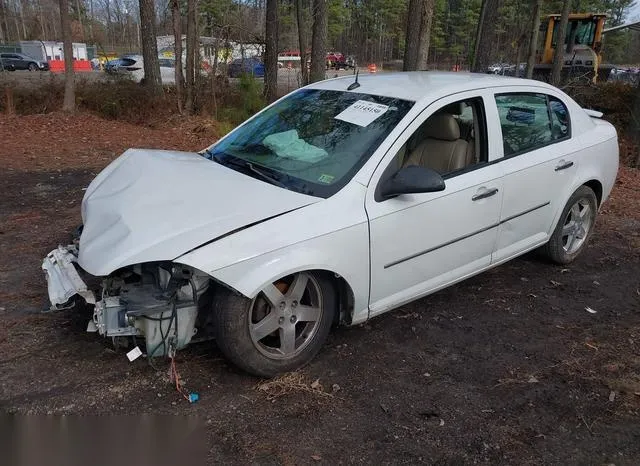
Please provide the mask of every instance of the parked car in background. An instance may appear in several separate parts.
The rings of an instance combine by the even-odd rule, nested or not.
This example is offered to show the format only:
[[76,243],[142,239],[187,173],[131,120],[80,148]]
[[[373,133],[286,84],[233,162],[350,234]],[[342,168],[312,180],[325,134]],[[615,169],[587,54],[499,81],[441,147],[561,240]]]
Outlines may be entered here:
[[2,61],[2,66],[8,70],[18,70],[41,71],[49,71],[49,66],[48,62],[39,60],[21,53],[0,53],[0,61]]
[[[141,82],[144,77],[144,63],[141,55],[127,55],[116,59],[108,61],[105,65],[105,71],[111,74],[129,77],[136,82]],[[175,84],[175,59],[159,57],[160,72],[162,84]]]
[[138,55],[126,55],[106,62],[104,68],[106,73],[115,74],[130,75],[142,70],[142,74],[138,80],[139,80],[144,76],[143,71],[143,67],[142,56]]
[[171,58],[159,58],[160,73],[161,77],[162,84],[175,84],[175,59]]
[[616,81],[628,83],[633,85],[637,85],[640,78],[640,69],[632,67],[615,67],[611,69],[608,79],[612,81]]
[[360,76],[356,89],[353,76],[317,82],[294,92],[266,108],[200,153],[136,149],[127,151],[105,168],[88,186],[80,210],[84,225],[78,243],[56,248],[43,260],[52,308],[69,308],[76,294],[95,308],[88,328],[125,345],[136,340],[146,348],[147,357],[170,356],[192,341],[212,338],[228,359],[249,372],[265,378],[300,368],[317,354],[334,325],[355,325],[538,248],[552,263],[570,264],[586,249],[599,209],[612,191],[618,168],[618,142],[615,128],[598,113],[583,109],[563,91],[542,82],[468,73],[415,72]]
[[488,66],[487,69],[487,73],[492,74],[501,74],[504,65],[500,63],[495,63],[493,64]]
[[343,54],[339,52],[328,52],[326,56],[326,60],[332,62],[344,62],[345,58]]
[[338,70],[342,70],[353,69],[356,65],[352,62],[347,61],[346,59],[343,59],[338,61],[333,62],[331,61],[327,61],[327,67],[330,69]]
[[0,72],[7,71],[14,71],[16,70],[14,65],[9,61],[8,60],[6,61],[1,58],[0,59]]
[[491,74],[495,74],[509,76],[514,76],[518,73],[522,73],[523,76],[526,67],[526,63],[520,63],[517,67],[515,64],[507,63],[497,63],[490,65],[487,69],[487,73]]
[[265,70],[264,65],[259,57],[251,57],[247,58],[234,59],[228,66],[227,73],[229,77],[239,77],[243,74],[249,74],[258,77],[264,77]]

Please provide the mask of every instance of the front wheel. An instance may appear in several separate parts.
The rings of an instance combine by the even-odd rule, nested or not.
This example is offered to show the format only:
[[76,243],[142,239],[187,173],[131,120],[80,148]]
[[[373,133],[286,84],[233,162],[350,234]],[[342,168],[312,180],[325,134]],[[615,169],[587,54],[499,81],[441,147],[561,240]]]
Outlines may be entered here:
[[587,186],[581,186],[570,198],[565,207],[558,223],[548,243],[541,248],[544,255],[557,264],[567,264],[575,260],[584,248],[592,233],[596,218],[597,210],[597,198],[592,189]]
[[310,272],[300,272],[268,285],[252,300],[237,295],[226,289],[221,289],[214,299],[213,310],[216,341],[221,351],[236,365],[252,374],[263,377],[272,377],[278,374],[298,369],[306,364],[319,352],[329,333],[337,306],[336,294],[333,285],[324,275]]

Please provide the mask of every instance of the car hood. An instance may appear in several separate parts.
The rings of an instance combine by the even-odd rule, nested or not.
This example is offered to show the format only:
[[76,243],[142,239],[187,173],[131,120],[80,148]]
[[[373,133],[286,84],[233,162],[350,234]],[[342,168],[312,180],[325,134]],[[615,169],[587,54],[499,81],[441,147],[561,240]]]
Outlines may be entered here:
[[130,149],[104,169],[88,186],[82,204],[83,231],[80,240],[78,264],[92,275],[103,276],[127,265],[152,261],[171,260],[203,244],[242,228],[321,200],[315,197],[301,194],[278,187],[235,171],[194,153],[153,150]]

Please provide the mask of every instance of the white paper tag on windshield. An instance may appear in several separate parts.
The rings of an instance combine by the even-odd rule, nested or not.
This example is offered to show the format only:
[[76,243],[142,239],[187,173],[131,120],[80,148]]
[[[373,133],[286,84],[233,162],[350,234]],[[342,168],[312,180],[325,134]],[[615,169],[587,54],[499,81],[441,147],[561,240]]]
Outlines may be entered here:
[[362,127],[366,127],[386,112],[389,108],[389,106],[366,101],[364,100],[358,100],[335,117],[336,119],[355,124]]

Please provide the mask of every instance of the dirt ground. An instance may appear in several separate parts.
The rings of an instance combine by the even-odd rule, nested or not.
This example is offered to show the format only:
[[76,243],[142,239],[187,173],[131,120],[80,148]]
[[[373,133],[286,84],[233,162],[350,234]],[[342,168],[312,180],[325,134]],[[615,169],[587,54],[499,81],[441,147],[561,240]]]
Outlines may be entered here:
[[79,220],[79,205],[84,188],[100,169],[127,147],[200,149],[212,140],[206,125],[191,121],[156,125],[153,129],[107,121],[86,115],[73,117],[53,114],[11,118],[0,116],[0,307],[0,409],[10,413],[101,414],[153,413],[194,416],[202,422],[210,463],[282,465],[307,463],[330,464],[362,463],[387,464],[426,462],[436,464],[640,464],[640,171],[622,169],[611,199],[603,206],[594,236],[584,255],[568,267],[552,266],[531,254],[354,328],[334,330],[321,354],[301,372],[271,382],[259,381],[227,364],[213,343],[197,344],[178,354],[177,368],[189,390],[200,393],[200,402],[189,405],[168,381],[166,362],[153,369],[142,357],[132,363],[97,335],[84,333],[87,315],[77,311],[40,313],[46,306],[46,285],[40,269],[41,258],[59,243],[66,243]]

